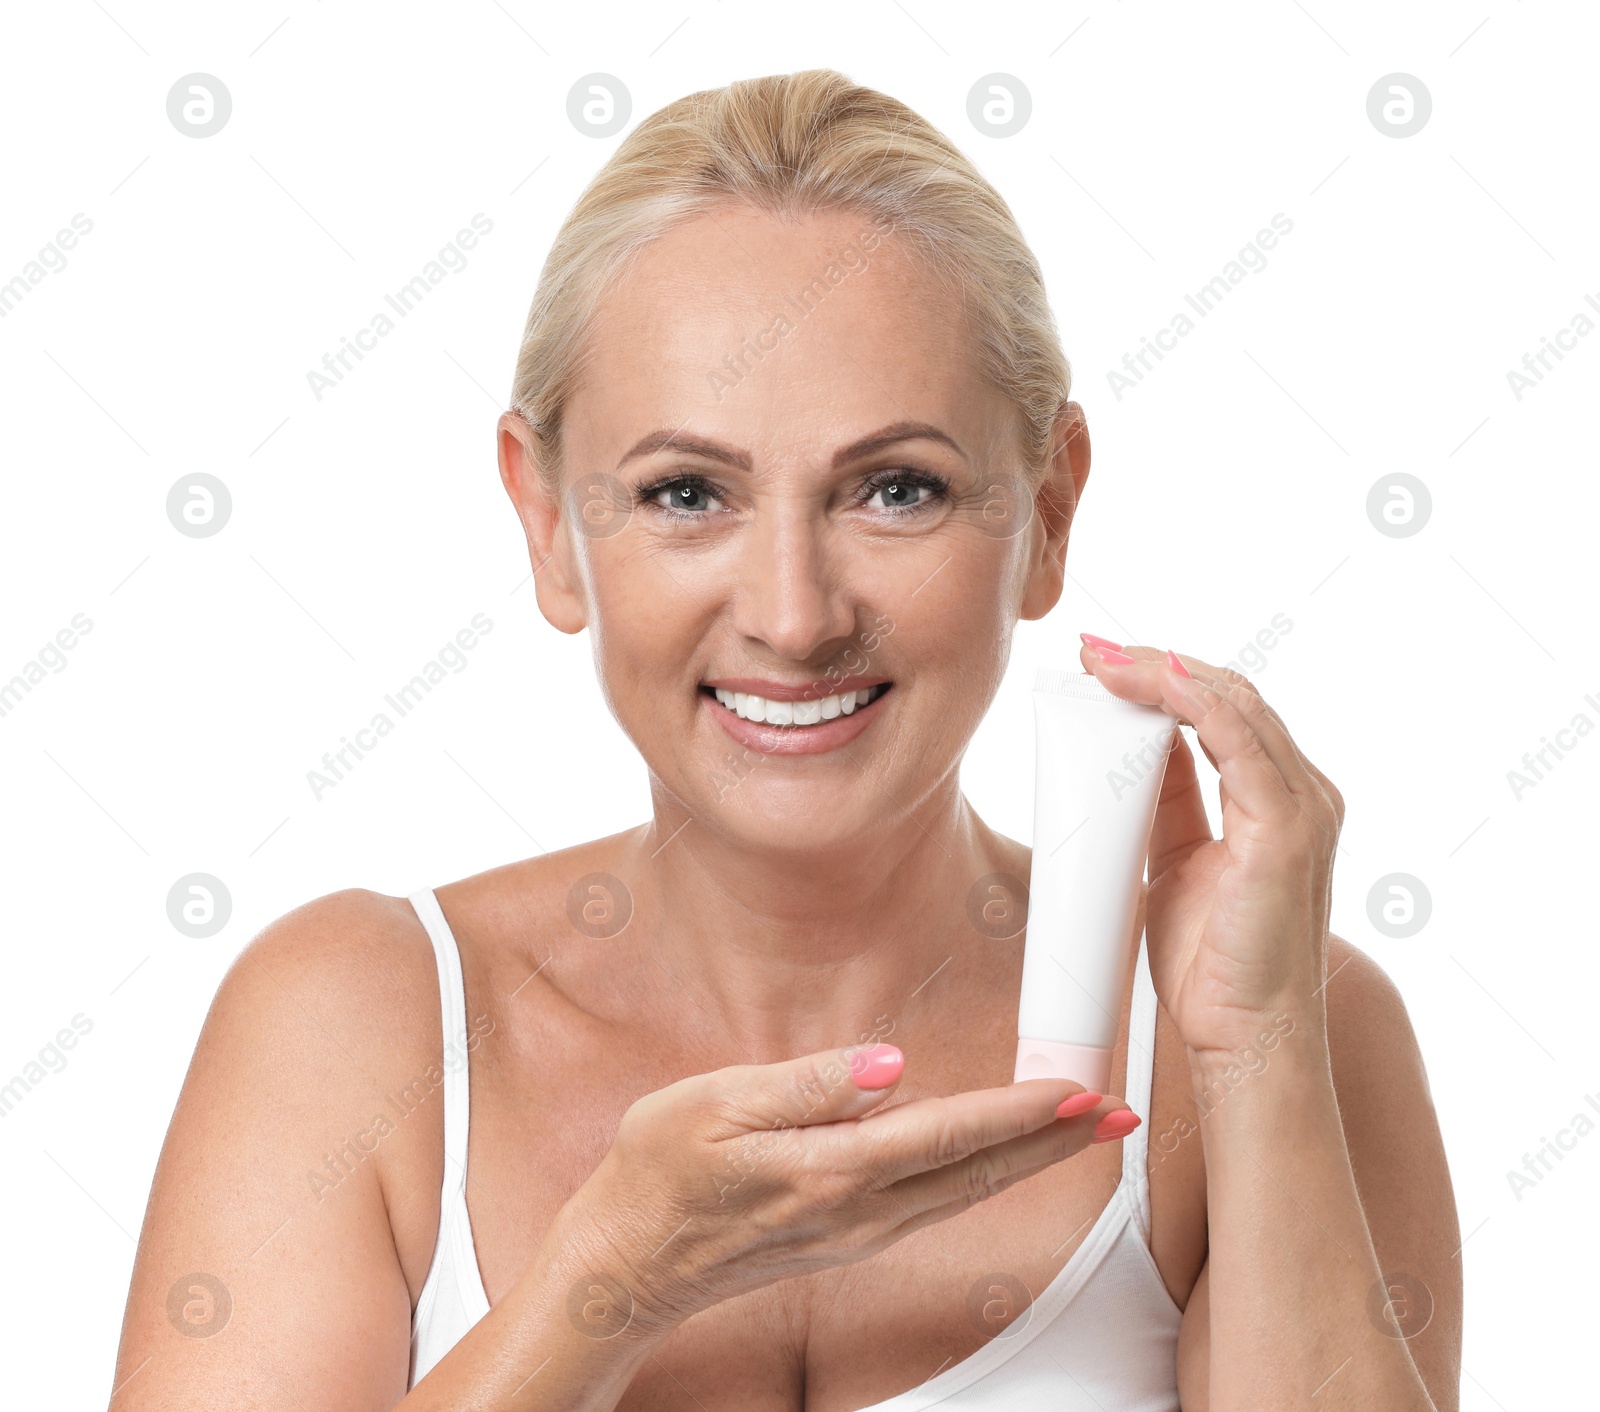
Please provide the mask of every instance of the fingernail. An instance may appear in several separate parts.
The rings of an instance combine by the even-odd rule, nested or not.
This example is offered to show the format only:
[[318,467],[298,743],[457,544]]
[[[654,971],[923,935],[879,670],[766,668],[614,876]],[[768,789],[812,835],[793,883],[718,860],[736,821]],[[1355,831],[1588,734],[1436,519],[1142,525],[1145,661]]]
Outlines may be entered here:
[[863,1090],[885,1089],[898,1078],[903,1068],[903,1054],[897,1047],[889,1044],[879,1044],[856,1052],[848,1062],[857,1088]]
[[1093,1109],[1102,1101],[1102,1095],[1094,1092],[1086,1092],[1066,1098],[1058,1107],[1056,1111],[1057,1116],[1064,1118],[1077,1116]]
[[1080,633],[1081,640],[1090,647],[1106,647],[1116,650],[1120,650],[1121,644],[1092,633]]
[[1123,664],[1132,663],[1135,659],[1122,651],[1095,646],[1094,650],[1104,663]]
[[1123,1138],[1139,1126],[1142,1120],[1135,1114],[1128,1110],[1117,1110],[1107,1115],[1097,1124],[1092,1141],[1096,1143]]
[[1192,675],[1181,662],[1175,653],[1169,647],[1168,652],[1168,663],[1174,671],[1183,677],[1188,678]]

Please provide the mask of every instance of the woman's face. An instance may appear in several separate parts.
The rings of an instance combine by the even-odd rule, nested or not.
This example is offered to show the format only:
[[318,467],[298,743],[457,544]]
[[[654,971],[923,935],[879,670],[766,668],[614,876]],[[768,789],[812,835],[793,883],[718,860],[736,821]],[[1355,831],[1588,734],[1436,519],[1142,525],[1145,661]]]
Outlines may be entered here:
[[[859,213],[833,212],[789,224],[739,205],[699,219],[654,242],[624,279],[607,292],[592,335],[592,357],[564,414],[564,501],[558,513],[538,492],[512,417],[502,420],[501,471],[530,535],[541,611],[562,631],[590,630],[601,684],[613,711],[662,786],[703,826],[754,846],[826,853],[884,830],[948,780],[1002,679],[1015,620],[1043,615],[1059,596],[1067,523],[1089,461],[1077,407],[1064,414],[1046,502],[1037,507],[1021,460],[1016,409],[980,376],[959,305],[912,257],[905,240]],[[744,693],[747,720],[718,698]],[[871,689],[866,706],[843,693]]]

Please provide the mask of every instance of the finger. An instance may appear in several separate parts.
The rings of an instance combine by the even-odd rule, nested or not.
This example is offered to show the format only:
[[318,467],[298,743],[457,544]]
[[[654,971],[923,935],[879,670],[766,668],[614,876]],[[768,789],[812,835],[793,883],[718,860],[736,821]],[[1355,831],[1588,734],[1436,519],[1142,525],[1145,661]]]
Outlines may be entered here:
[[[1219,668],[1194,658],[1180,659],[1194,678],[1206,681],[1225,694],[1247,720],[1284,777],[1303,813],[1331,843],[1336,844],[1344,813],[1343,798],[1329,780],[1304,754],[1276,711],[1246,677],[1226,667]],[[1230,807],[1225,784],[1221,790],[1224,812]]]
[[1215,666],[1200,659],[1174,654],[1193,678],[1203,680],[1232,701],[1250,723],[1287,782],[1300,794],[1313,792],[1319,788],[1310,764],[1276,711],[1247,677],[1229,668]]
[[[1191,724],[1213,758],[1231,800],[1246,817],[1265,828],[1276,828],[1311,815],[1255,728],[1266,720],[1247,697],[1259,706],[1260,698],[1254,692],[1241,692],[1236,702],[1231,689],[1225,695],[1201,676],[1179,674],[1155,649],[1123,649],[1117,656],[1128,656],[1130,661],[1106,661],[1086,647],[1083,659],[1103,686],[1126,699],[1159,706]],[[1306,790],[1314,787],[1302,765],[1290,764]]]
[[1058,1119],[1042,1129],[983,1148],[961,1160],[902,1179],[884,1189],[883,1194],[903,1207],[908,1216],[956,1203],[970,1205],[1011,1184],[1080,1151],[1093,1142],[1096,1124],[1110,1111],[1126,1107],[1115,1100],[1072,1118]]
[[[1219,771],[1218,786],[1219,799],[1225,816],[1229,807],[1228,796],[1225,783],[1221,780]],[[1217,762],[1211,751],[1197,735],[1195,741],[1207,759],[1213,770],[1217,771]]]
[[[1212,666],[1197,659],[1180,655],[1179,660],[1196,676],[1204,676],[1220,689],[1225,685],[1234,689],[1253,693],[1271,723],[1259,732],[1270,752],[1278,757],[1280,745],[1287,757],[1295,761],[1314,784],[1314,788],[1297,789],[1297,794],[1314,794],[1318,790],[1334,809],[1342,813],[1343,801],[1329,777],[1310,760],[1283,722],[1281,715],[1261,694],[1250,679],[1229,668]],[[1286,773],[1292,785],[1296,781]]]
[[704,1100],[713,1118],[708,1136],[719,1139],[739,1133],[818,1125],[862,1116],[893,1093],[903,1071],[904,1055],[895,1045],[879,1044],[822,1051],[769,1065],[734,1065],[684,1082],[698,1084],[698,1096]]
[[1149,877],[1155,878],[1201,844],[1212,840],[1213,835],[1205,807],[1195,761],[1181,730],[1176,730],[1163,777],[1149,845],[1148,860]]
[[[925,1171],[958,1162],[979,1151],[1044,1128],[1057,1121],[1057,1108],[1066,1098],[1085,1092],[1083,1086],[1066,1079],[1029,1079],[1008,1086],[907,1102],[870,1114],[855,1125],[846,1142],[853,1155],[885,1185]],[[1104,1104],[1091,1111],[1104,1112]],[[1116,1107],[1117,1100],[1104,1100]]]
[[[1174,657],[1182,667],[1174,674],[1202,682],[1227,700],[1247,723],[1269,759],[1276,766],[1286,785],[1306,802],[1319,802],[1322,790],[1311,774],[1309,764],[1278,715],[1247,678],[1229,668],[1219,667],[1197,658],[1139,645],[1122,646],[1119,654],[1134,658],[1132,663],[1107,662],[1085,644],[1084,659],[1092,670],[1140,672],[1139,680],[1118,686],[1114,678],[1101,682],[1116,693],[1151,704],[1167,705],[1155,687]],[[1126,687],[1135,685],[1141,694],[1132,697]],[[1209,750],[1214,767],[1218,763]]]
[[987,1190],[957,1197],[942,1204],[919,1210],[910,1206],[901,1198],[891,1196],[894,1189],[882,1193],[882,1197],[894,1200],[890,1211],[906,1213],[905,1218],[882,1238],[869,1247],[868,1253],[874,1253],[878,1249],[924,1227],[960,1214],[978,1201],[997,1194],[1050,1165],[1057,1159],[1053,1159],[994,1180]]
[[[888,1203],[884,1208],[891,1222],[900,1217],[897,1224],[886,1225],[879,1235],[863,1243],[859,1248],[861,1259],[873,1255],[919,1229],[960,1214],[984,1196],[965,1196],[922,1210],[912,1209],[886,1191],[881,1195]],[[987,1195],[993,1195],[1027,1178],[1051,1163],[1043,1163],[1040,1167],[1019,1171],[995,1181]]]

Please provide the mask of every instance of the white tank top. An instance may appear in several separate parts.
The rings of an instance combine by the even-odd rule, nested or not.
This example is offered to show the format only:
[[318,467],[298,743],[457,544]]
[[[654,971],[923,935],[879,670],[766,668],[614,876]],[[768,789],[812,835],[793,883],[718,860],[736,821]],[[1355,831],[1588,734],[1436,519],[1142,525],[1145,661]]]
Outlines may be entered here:
[[[1125,1102],[1146,1121],[1123,1140],[1120,1184],[1080,1245],[1023,1315],[972,1355],[906,1391],[859,1412],[1005,1412],[1048,1407],[1054,1412],[1178,1412],[1176,1353],[1181,1313],[1170,1297],[1149,1249],[1150,1211],[1146,1158],[1157,1003],[1141,936],[1132,997]],[[469,1098],[465,998],[458,947],[433,891],[425,888],[409,898],[434,943],[443,1013],[445,1165],[439,1229],[433,1259],[412,1318],[410,1387],[414,1386],[488,1310],[466,1205]]]

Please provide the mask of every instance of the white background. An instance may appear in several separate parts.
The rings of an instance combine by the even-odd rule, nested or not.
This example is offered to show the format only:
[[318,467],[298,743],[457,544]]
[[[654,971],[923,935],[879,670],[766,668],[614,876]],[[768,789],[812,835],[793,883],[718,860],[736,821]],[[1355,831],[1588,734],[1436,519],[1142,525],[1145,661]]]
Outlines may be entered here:
[[[1457,1186],[1468,1294],[1462,1407],[1536,1410],[1591,1399],[1599,1132],[1518,1199],[1506,1174],[1599,1097],[1594,904],[1579,869],[1593,858],[1600,738],[1592,733],[1518,800],[1506,773],[1579,713],[1600,724],[1594,605],[1596,335],[1584,339],[1518,400],[1506,374],[1600,295],[1594,10],[1557,4],[949,5],[665,6],[150,5],[109,1],[10,8],[0,114],[9,140],[0,283],[20,274],[79,212],[94,229],[0,321],[6,469],[0,536],[0,682],[17,672],[80,612],[94,627],[0,723],[6,983],[0,990],[0,1084],[81,1014],[93,1027],[1,1120],[9,1276],[0,1286],[8,1376],[54,1407],[104,1406],[134,1247],[161,1139],[209,1000],[233,956],[264,923],[312,897],[353,885],[399,894],[639,823],[648,807],[643,768],[599,697],[584,638],[563,638],[537,615],[522,538],[494,471],[493,435],[537,273],[560,220],[619,139],[584,136],[565,116],[573,82],[599,70],[627,85],[635,122],[676,96],[743,77],[826,65],[903,99],[952,136],[1004,194],[1041,259],[1093,436],[1095,468],[1072,539],[1067,597],[1044,622],[1019,627],[1007,685],[969,750],[963,781],[981,813],[1014,838],[1031,834],[1031,678],[1038,663],[1074,666],[1080,629],[1231,662],[1280,613],[1293,624],[1249,673],[1349,801],[1332,923],[1396,978],[1420,1036]],[[468,662],[319,802],[305,774],[479,612],[494,623]],[[494,228],[427,300],[319,402],[305,377],[481,211]],[[1106,376],[1279,213],[1294,223],[1260,270],[1120,399]],[[218,936],[191,940],[168,923],[168,889],[194,871],[223,879],[234,910]],[[168,488],[199,471],[226,483],[233,515],[214,538],[185,538],[166,519]],[[168,121],[167,92],[191,72],[216,75],[233,97],[228,125],[197,141]],[[1422,131],[1397,140],[1368,121],[1367,92],[1394,71],[1421,78],[1434,107]],[[1383,535],[1367,517],[1368,489],[1398,471],[1427,485],[1432,517],[1410,538]],[[1421,880],[1433,912],[1416,936],[1388,938],[1369,919],[1368,891],[1391,872]],[[1032,120],[1001,140],[967,120],[968,90],[998,71],[1032,92]]]

